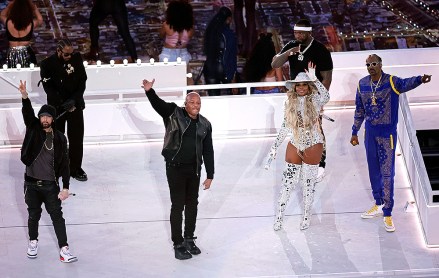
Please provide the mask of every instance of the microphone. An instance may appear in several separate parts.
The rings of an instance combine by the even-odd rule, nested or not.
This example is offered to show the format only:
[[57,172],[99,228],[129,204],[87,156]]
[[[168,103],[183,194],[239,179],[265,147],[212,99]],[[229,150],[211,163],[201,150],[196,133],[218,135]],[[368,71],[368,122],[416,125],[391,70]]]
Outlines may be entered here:
[[322,118],[323,118],[329,121],[334,122],[335,120],[328,116],[324,114],[321,114]]

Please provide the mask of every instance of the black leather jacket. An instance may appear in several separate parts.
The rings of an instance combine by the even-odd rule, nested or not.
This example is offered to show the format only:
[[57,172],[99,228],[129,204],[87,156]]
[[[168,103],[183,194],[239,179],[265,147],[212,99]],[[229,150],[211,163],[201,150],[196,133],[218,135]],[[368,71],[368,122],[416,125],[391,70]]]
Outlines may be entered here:
[[[30,101],[27,97],[27,99],[22,99],[22,111],[24,122],[26,126],[26,131],[21,150],[21,160],[26,166],[30,166],[35,161],[42,149],[46,136],[45,131],[41,128],[40,120],[36,117]],[[69,160],[67,150],[67,140],[64,134],[54,128],[54,169],[55,179],[58,185],[58,178],[62,176],[63,188],[69,189],[70,174],[69,165]]]
[[[184,108],[178,106],[174,103],[168,103],[159,98],[153,89],[145,92],[154,109],[163,119],[165,126],[165,133],[162,154],[167,162],[174,162],[175,158],[183,146],[181,145],[183,135],[189,125],[191,120]],[[214,154],[212,142],[212,127],[210,122],[206,118],[199,114],[198,115],[198,121],[196,127],[196,150],[197,166],[201,167],[204,158],[207,176],[208,179],[213,179],[214,173]]]
[[[82,58],[80,53],[76,52],[72,56],[69,62],[64,62],[63,59],[58,57],[56,53],[45,59],[41,62],[40,71],[41,80],[45,91],[47,95],[47,103],[55,107],[59,116],[64,110],[63,104],[70,102],[78,109],[84,110],[85,104],[83,96],[86,88],[86,83],[87,77]],[[66,69],[65,66],[70,65],[70,68]]]

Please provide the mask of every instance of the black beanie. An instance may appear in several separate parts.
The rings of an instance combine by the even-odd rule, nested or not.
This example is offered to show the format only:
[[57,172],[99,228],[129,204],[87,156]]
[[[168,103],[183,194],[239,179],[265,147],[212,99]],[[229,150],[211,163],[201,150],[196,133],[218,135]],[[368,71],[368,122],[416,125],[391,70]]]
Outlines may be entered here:
[[38,117],[45,116],[43,115],[50,116],[55,120],[56,116],[56,110],[53,106],[45,104],[45,105],[42,106],[38,113]]

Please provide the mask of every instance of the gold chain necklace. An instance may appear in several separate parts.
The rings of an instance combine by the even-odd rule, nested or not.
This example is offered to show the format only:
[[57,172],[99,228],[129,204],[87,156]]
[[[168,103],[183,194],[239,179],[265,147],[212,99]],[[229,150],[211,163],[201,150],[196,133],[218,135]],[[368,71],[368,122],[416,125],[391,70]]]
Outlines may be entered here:
[[382,76],[382,73],[377,83],[375,85],[371,78],[370,82],[371,92],[372,90],[371,104],[375,106],[376,105],[378,104],[376,103],[377,97],[375,95],[377,89],[380,85],[381,80]]

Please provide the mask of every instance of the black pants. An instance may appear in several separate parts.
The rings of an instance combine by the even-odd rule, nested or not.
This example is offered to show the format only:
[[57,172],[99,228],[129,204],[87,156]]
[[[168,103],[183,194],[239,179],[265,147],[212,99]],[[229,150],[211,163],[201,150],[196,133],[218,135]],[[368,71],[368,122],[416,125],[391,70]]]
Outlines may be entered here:
[[[205,82],[205,84],[219,84],[224,83],[224,69],[222,64],[221,61],[217,61],[213,59],[207,59],[204,64],[203,71]],[[211,96],[220,96],[221,94],[221,89],[209,89],[208,91],[208,95]]]
[[59,247],[68,246],[67,241],[66,228],[61,205],[61,200],[58,199],[59,189],[58,185],[54,182],[39,186],[35,185],[28,185],[26,181],[24,187],[25,201],[28,207],[28,224],[29,240],[38,240],[38,229],[42,211],[41,206],[44,202],[46,210],[50,216],[53,224]]
[[128,52],[134,63],[137,58],[137,54],[134,42],[131,36],[129,31],[128,20],[128,16],[127,9],[125,4],[125,0],[97,0],[95,5],[93,7],[90,15],[89,22],[90,29],[91,47],[98,50],[99,30],[99,25],[107,16],[111,15],[117,27],[118,31],[124,42]]
[[57,129],[63,133],[65,133],[67,122],[67,135],[69,143],[70,174],[72,175],[76,174],[77,171],[82,168],[83,152],[84,125],[83,111],[82,109],[77,109],[72,112],[67,112],[62,116],[55,121]]
[[179,165],[168,163],[166,163],[166,173],[170,191],[171,203],[170,224],[171,222],[171,235],[174,245],[180,244],[183,242],[182,229],[182,223],[183,221],[182,216],[183,210],[185,216],[184,237],[193,237],[196,225],[197,210],[198,202],[198,194],[200,179],[198,174],[199,172],[195,165]]

